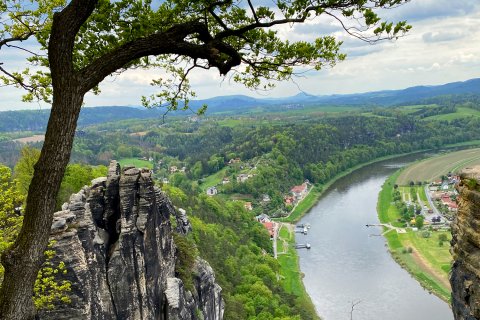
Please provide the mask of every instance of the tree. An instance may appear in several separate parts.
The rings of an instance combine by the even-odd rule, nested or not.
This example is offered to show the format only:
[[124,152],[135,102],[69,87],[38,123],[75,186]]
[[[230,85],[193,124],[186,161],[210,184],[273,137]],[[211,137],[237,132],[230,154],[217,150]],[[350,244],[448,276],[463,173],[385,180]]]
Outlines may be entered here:
[[17,180],[19,189],[23,196],[27,196],[29,186],[34,173],[34,164],[38,161],[40,154],[40,150],[34,148],[29,146],[24,146],[20,153],[20,157],[14,168],[14,178]]
[[423,227],[424,223],[424,217],[420,215],[415,218],[415,224],[418,229],[421,229]]
[[[85,94],[91,91],[98,93],[98,86],[107,76],[132,68],[163,67],[172,78],[154,80],[164,91],[143,100],[145,105],[179,107],[179,101],[187,102],[192,93],[188,81],[188,75],[194,68],[217,69],[222,76],[233,71],[233,79],[249,87],[267,89],[276,81],[288,79],[294,74],[295,66],[304,65],[319,69],[327,65],[332,66],[346,56],[338,51],[341,43],[332,36],[323,36],[312,42],[290,42],[282,39],[274,28],[280,25],[301,23],[319,16],[333,16],[350,35],[371,43],[400,36],[411,28],[404,22],[382,22],[374,10],[395,7],[410,0],[352,0],[332,1],[278,0],[274,8],[257,6],[251,1],[167,0],[160,3],[150,0],[124,0],[120,1],[94,0],[71,0],[33,1],[5,0],[0,3],[0,49],[19,50],[32,55],[26,60],[35,66],[20,72],[9,71],[5,62],[0,63],[3,85],[12,85],[27,90],[24,100],[39,99],[51,103],[51,111],[43,147],[29,188],[22,228],[14,245],[3,253],[1,260],[5,268],[5,278],[0,293],[0,314],[3,319],[28,319],[33,317],[32,288],[43,257],[53,216],[55,201],[70,155],[78,118]],[[21,42],[35,38],[39,51],[21,47]]]

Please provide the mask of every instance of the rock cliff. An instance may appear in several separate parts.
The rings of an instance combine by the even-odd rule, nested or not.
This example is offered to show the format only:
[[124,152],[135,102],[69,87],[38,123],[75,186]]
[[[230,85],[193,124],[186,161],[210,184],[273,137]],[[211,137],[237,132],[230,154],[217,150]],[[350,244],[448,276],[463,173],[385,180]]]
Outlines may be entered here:
[[459,206],[457,215],[452,225],[452,246],[451,250],[454,261],[450,278],[452,289],[452,307],[454,314],[455,320],[469,320],[480,319],[480,186],[480,167],[465,169],[461,175],[461,180],[457,187],[459,192],[458,203]]
[[184,210],[176,211],[167,197],[153,183],[150,171],[127,166],[121,171],[119,166],[114,160],[109,168],[108,177],[92,180],[92,187],[85,187],[78,193],[71,196],[70,202],[62,207],[62,211],[55,213],[51,234],[51,239],[56,241],[53,248],[56,252],[56,260],[65,262],[67,269],[66,279],[72,283],[72,289],[68,297],[73,301],[69,304],[59,303],[54,310],[39,312],[39,319],[163,319],[173,320],[206,319],[216,320],[222,319],[224,306],[221,294],[221,288],[216,284],[213,271],[207,262],[197,258],[194,268],[194,292],[186,291],[181,280],[175,277],[176,249],[172,236],[171,216],[176,218],[177,225],[176,232],[187,233],[191,227]]

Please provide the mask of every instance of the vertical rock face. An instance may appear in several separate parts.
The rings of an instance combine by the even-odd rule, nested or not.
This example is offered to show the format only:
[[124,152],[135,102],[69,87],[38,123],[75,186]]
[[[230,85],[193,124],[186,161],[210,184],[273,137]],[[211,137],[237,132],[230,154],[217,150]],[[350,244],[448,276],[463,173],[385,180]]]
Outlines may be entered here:
[[62,207],[62,211],[56,212],[50,238],[56,242],[53,248],[56,252],[56,260],[64,262],[67,268],[66,280],[71,281],[72,289],[68,296],[73,300],[70,304],[59,303],[54,310],[39,312],[39,319],[209,319],[214,320],[222,319],[224,307],[220,287],[216,284],[213,271],[205,261],[197,259],[194,270],[196,291],[192,293],[185,290],[182,281],[175,277],[176,250],[172,235],[170,216],[174,215],[177,221],[177,232],[186,233],[192,229],[184,210],[178,214],[167,197],[153,184],[150,171],[127,166],[121,171],[117,162],[112,162],[109,169],[108,177],[92,180],[92,187],[86,187],[70,198],[70,202]]
[[461,181],[457,187],[459,192],[458,203],[459,206],[458,213],[452,225],[452,246],[451,250],[454,261],[450,278],[452,289],[452,307],[454,314],[456,320],[469,320],[480,319],[480,191],[480,167],[465,169],[461,176]]

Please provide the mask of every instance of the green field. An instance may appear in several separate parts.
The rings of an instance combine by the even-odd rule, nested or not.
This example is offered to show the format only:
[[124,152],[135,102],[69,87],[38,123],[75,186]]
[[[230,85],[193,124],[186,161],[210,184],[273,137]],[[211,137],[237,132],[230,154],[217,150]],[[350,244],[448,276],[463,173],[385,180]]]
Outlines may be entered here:
[[480,111],[464,107],[459,107],[455,113],[444,114],[423,118],[427,120],[450,121],[451,120],[468,117],[480,117]]
[[149,162],[150,161],[143,160],[136,158],[125,158],[118,160],[118,161],[122,168],[123,167],[126,165],[133,165],[138,168],[146,168],[153,169],[153,163]]
[[201,190],[204,191],[210,187],[215,186],[222,183],[222,181],[225,176],[226,171],[229,167],[225,167],[220,170],[212,175],[209,176],[203,179],[201,184],[200,185]]
[[[452,259],[449,250],[450,245],[448,241],[451,239],[450,233],[445,231],[441,232],[430,231],[428,237],[424,237],[422,230],[417,232],[407,229],[407,233],[401,234],[392,231],[385,234],[389,249],[393,258],[419,281],[421,285],[438,296],[445,301],[449,302],[451,289],[448,280],[448,273],[450,270],[450,263]],[[382,223],[391,223],[395,226],[401,226],[397,220],[400,216],[395,206],[392,202],[392,191],[397,179],[402,171],[397,171],[394,175],[390,176],[385,182],[379,195],[377,206],[379,218]],[[443,233],[447,235],[447,240],[440,246],[438,236]],[[424,188],[416,187],[421,199],[425,197],[421,192]],[[409,188],[403,188],[402,191],[409,192]],[[429,227],[424,227],[425,232]],[[411,252],[408,252],[408,248],[411,248]]]
[[407,168],[402,172],[397,180],[398,185],[408,185],[412,181],[426,181],[430,182],[439,178],[449,172],[457,172],[466,167],[480,164],[480,149],[469,149],[441,155],[418,162]]

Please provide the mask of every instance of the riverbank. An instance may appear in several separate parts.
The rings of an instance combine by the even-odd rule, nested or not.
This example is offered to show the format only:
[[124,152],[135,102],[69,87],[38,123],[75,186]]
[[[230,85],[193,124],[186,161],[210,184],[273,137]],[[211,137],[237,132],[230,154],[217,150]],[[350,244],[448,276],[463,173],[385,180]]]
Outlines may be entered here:
[[287,223],[280,223],[280,226],[278,230],[278,239],[277,243],[278,257],[277,259],[280,266],[279,273],[282,284],[286,291],[296,296],[296,303],[300,305],[305,312],[301,319],[307,319],[308,315],[315,315],[316,317],[310,319],[320,319],[317,314],[313,303],[305,288],[303,281],[303,274],[300,270],[299,263],[299,258],[295,248],[295,226]]
[[[403,234],[395,232],[389,232],[384,235],[388,245],[389,250],[393,258],[397,263],[411,274],[423,287],[450,304],[451,290],[448,279],[449,266],[448,255],[448,244],[451,237],[449,232],[414,231],[410,228],[407,228],[407,232]],[[388,178],[383,185],[378,197],[377,210],[378,216],[381,223],[387,223],[398,224],[398,220],[401,216],[393,202],[393,189],[397,179],[402,170],[399,170]],[[438,239],[442,233],[447,237],[446,246],[440,245]]]
[[325,192],[336,182],[340,179],[357,170],[372,164],[383,161],[401,157],[414,154],[429,151],[427,150],[421,150],[408,153],[386,156],[382,157],[357,165],[338,174],[332,178],[327,182],[323,184],[314,185],[311,191],[297,206],[293,212],[287,217],[273,220],[284,222],[293,223],[299,222],[298,221],[313,208]]
[[[332,185],[340,179],[357,170],[372,164],[409,155],[426,152],[444,149],[461,148],[465,147],[480,146],[480,140],[474,140],[472,141],[446,145],[438,149],[427,149],[415,151],[407,153],[391,155],[378,158],[372,160],[355,166],[344,171],[338,174],[325,183],[314,185],[312,191],[300,202],[292,213],[287,218],[274,219],[283,222],[295,223],[297,222],[314,207],[321,197],[330,187]],[[421,161],[420,159],[415,162]]]

